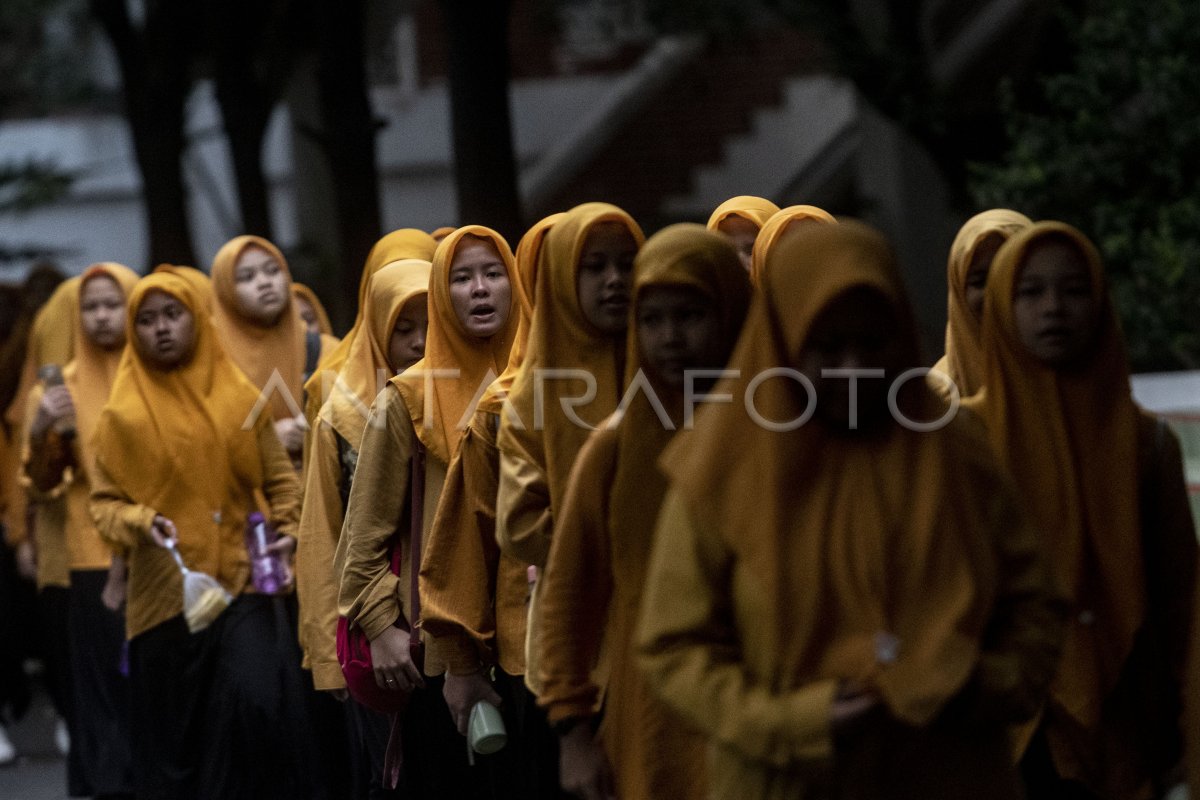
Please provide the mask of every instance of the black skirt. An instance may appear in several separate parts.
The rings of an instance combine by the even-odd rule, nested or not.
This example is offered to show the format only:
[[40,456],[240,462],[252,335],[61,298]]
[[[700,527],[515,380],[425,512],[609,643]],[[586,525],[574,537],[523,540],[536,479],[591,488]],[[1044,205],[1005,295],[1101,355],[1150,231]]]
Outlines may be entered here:
[[129,681],[120,671],[125,634],[123,616],[106,608],[101,601],[101,594],[107,579],[107,570],[72,571],[69,606],[70,662],[74,693],[75,723],[72,729],[72,750],[77,752],[86,783],[95,795],[132,794],[133,782],[129,727]]
[[329,796],[321,754],[316,752],[309,702],[294,630],[294,599],[242,595],[207,630],[191,635],[180,615],[132,639],[130,649],[130,674],[133,697],[132,735],[137,795],[140,799],[213,800],[321,800]]

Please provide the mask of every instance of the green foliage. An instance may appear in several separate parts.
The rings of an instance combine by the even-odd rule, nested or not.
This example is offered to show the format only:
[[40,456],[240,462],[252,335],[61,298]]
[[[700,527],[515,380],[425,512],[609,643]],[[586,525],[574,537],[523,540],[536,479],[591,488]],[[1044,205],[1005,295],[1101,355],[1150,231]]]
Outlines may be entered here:
[[1010,148],[1003,162],[973,165],[973,193],[980,206],[1011,206],[1038,218],[1056,218],[1077,225],[1096,241],[1107,261],[1113,293],[1121,315],[1135,367],[1145,370],[1200,367],[1200,91],[1200,4],[1187,0],[1096,0],[1082,18],[1068,17],[1067,29],[1073,31],[1074,64],[1068,71],[1043,77],[1036,108],[1019,105],[1010,95],[1004,100]]

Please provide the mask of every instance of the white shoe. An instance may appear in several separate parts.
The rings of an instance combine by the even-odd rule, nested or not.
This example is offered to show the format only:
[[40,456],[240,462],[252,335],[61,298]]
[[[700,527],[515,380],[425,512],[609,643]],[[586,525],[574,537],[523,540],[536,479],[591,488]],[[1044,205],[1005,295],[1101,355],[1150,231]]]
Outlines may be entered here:
[[55,745],[61,756],[66,757],[69,753],[71,744],[70,737],[65,721],[60,718],[56,721],[54,736]]
[[17,757],[16,749],[9,738],[6,730],[3,725],[0,725],[0,766],[7,766],[15,762]]

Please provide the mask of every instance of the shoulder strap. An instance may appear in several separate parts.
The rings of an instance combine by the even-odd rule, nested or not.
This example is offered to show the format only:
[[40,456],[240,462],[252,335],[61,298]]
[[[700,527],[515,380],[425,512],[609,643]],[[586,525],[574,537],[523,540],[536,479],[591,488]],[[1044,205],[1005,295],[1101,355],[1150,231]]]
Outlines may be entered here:
[[306,384],[316,370],[320,359],[322,344],[320,332],[307,331],[305,341],[306,345],[305,364],[303,374],[303,382]]
[[418,437],[414,436],[414,448],[411,464],[411,481],[410,506],[411,510],[410,533],[411,549],[410,590],[410,605],[414,630],[421,622],[421,613],[419,587],[419,575],[422,553],[424,492],[425,488],[425,447]]

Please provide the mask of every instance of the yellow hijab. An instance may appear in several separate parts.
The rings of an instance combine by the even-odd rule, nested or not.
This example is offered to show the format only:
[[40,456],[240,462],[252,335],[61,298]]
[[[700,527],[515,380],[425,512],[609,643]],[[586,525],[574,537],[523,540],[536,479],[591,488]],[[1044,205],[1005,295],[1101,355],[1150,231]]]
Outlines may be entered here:
[[[863,224],[851,222],[835,226],[813,226],[782,242],[769,256],[765,277],[728,367],[743,377],[720,382],[715,391],[732,393],[736,402],[704,408],[695,430],[679,433],[658,462],[690,506],[693,518],[719,531],[732,553],[765,589],[768,645],[741,657],[758,679],[786,689],[825,679],[858,680],[879,693],[893,717],[915,726],[928,724],[965,683],[975,667],[996,591],[995,561],[984,517],[995,474],[976,442],[955,422],[938,432],[916,433],[897,424],[875,436],[845,436],[812,422],[786,433],[773,432],[754,422],[742,401],[747,382],[767,369],[795,366],[815,321],[827,306],[848,290],[867,288],[885,297],[896,313],[907,363],[919,365],[916,326],[890,249],[881,235]],[[808,405],[807,393],[792,379],[776,377],[759,385],[754,407],[770,421],[797,419]],[[935,419],[942,404],[921,381],[912,381],[911,405]]]
[[[272,391],[269,404],[273,417],[277,420],[295,416],[303,402],[303,371],[306,359],[306,330],[290,294],[291,279],[286,260],[277,247],[265,239],[255,236],[239,236],[228,242],[218,252],[212,265],[212,279],[215,302],[213,319],[223,346],[235,363],[260,390],[266,388],[277,371],[290,398],[280,388]],[[278,321],[272,327],[264,327],[249,320],[239,311],[236,295],[235,265],[242,253],[250,246],[260,247],[276,260],[287,275],[287,303]],[[297,405],[294,409],[289,403],[289,398]]]
[[709,231],[718,231],[720,223],[725,219],[731,216],[737,216],[752,222],[760,229],[772,216],[780,211],[779,207],[771,201],[755,196],[743,195],[733,197],[720,204],[711,215],[706,226]]
[[338,382],[320,411],[319,418],[331,426],[353,447],[358,448],[366,422],[367,413],[381,384],[380,373],[392,378],[388,357],[390,338],[402,308],[410,299],[428,293],[431,262],[415,259],[405,259],[386,265],[375,273],[370,283],[366,302],[362,310],[362,329],[352,344],[338,377]]
[[382,237],[369,252],[360,277],[356,319],[349,332],[321,361],[320,368],[313,373],[304,387],[309,397],[318,403],[323,396],[322,377],[325,373],[337,374],[345,364],[354,340],[363,324],[363,317],[372,276],[386,265],[403,260],[412,259],[426,261],[432,260],[437,243],[428,233],[417,229],[405,228],[393,231]]
[[[527,460],[544,467],[550,487],[552,508],[560,506],[573,461],[591,431],[565,418],[559,398],[580,396],[581,380],[552,380],[538,375],[540,369],[580,369],[595,377],[597,392],[592,402],[574,407],[577,416],[595,427],[616,409],[621,389],[620,364],[626,337],[610,337],[595,329],[583,315],[577,294],[578,264],[586,238],[594,224],[616,221],[626,226],[640,248],[645,235],[632,217],[614,205],[593,202],[574,207],[555,223],[547,235],[539,260],[533,319],[522,366],[515,379],[500,438],[501,449],[522,453]],[[545,419],[538,419],[535,411],[540,395]]]
[[945,355],[935,368],[941,369],[956,383],[962,397],[969,397],[982,388],[984,379],[983,356],[980,341],[980,320],[973,315],[966,301],[966,283],[969,267],[979,245],[989,236],[997,235],[1006,240],[1016,232],[1032,224],[1029,218],[1018,212],[1006,209],[992,209],[975,215],[963,225],[952,244],[947,265],[948,300],[948,320],[945,337]]
[[[123,353],[123,346],[110,351],[99,347],[85,335],[82,324],[77,328],[74,348],[75,356],[72,362],[74,374],[72,392],[76,415],[76,427],[85,469],[90,469],[93,459],[92,440],[101,412],[108,400]],[[114,280],[126,301],[140,277],[126,266],[110,262],[91,264],[80,277],[80,296],[82,301],[83,288],[92,280],[103,276]],[[126,342],[132,334],[132,329],[126,329]]]
[[37,381],[37,371],[43,366],[53,364],[63,367],[74,358],[74,347],[79,327],[79,299],[80,277],[74,276],[60,283],[36,315],[30,332],[21,376],[16,394],[5,415],[10,428],[15,429],[24,424],[25,402],[29,391]]
[[775,213],[763,224],[755,241],[751,258],[751,280],[755,286],[761,286],[763,282],[763,273],[771,252],[786,235],[789,239],[788,226],[793,222],[808,220],[824,223],[836,224],[837,220],[832,215],[820,208],[809,205],[792,205],[784,208]]
[[[131,339],[124,349],[107,405],[103,409],[93,437],[96,459],[132,500],[172,519],[178,528],[182,553],[187,560],[191,543],[188,533],[213,530],[213,509],[224,509],[239,487],[258,488],[263,484],[263,467],[254,427],[244,425],[258,398],[258,391],[226,355],[217,338],[202,299],[188,282],[173,273],[155,273],[138,282],[130,297],[126,323]],[[147,296],[152,291],[167,293],[188,308],[194,317],[195,341],[190,360],[173,370],[165,372],[147,364],[134,345],[136,313]],[[191,564],[196,569],[213,569],[215,565]]]
[[[1120,327],[1110,299],[1101,258],[1093,244],[1075,228],[1060,222],[1038,222],[1012,235],[996,255],[987,284],[982,333],[985,374],[985,389],[969,403],[985,421],[994,449],[1016,483],[1034,522],[1040,527],[1058,584],[1078,608],[1096,611],[1093,625],[1071,624],[1065,645],[1063,664],[1051,689],[1051,699],[1088,730],[1098,722],[1101,703],[1113,686],[1147,612],[1138,503],[1137,425],[1139,411],[1131,396],[1128,362]],[[1091,352],[1079,368],[1059,371],[1049,368],[1029,354],[1019,340],[1014,317],[1014,293],[1031,246],[1048,239],[1069,242],[1086,261],[1099,314]]]
[[[720,362],[710,366],[715,369],[723,367],[744,324],[753,290],[736,250],[728,238],[693,223],[671,225],[648,239],[636,258],[625,384],[629,385],[641,370],[670,419],[671,427],[666,426],[646,394],[639,391],[619,421],[619,458],[611,494],[611,514],[608,526],[619,546],[612,548],[615,561],[631,561],[630,567],[613,566],[615,575],[642,574],[648,561],[656,520],[667,486],[666,475],[653,466],[676,432],[684,428],[684,395],[659,379],[650,367],[644,367],[637,332],[637,307],[648,289],[664,287],[685,287],[695,289],[711,301],[720,319],[721,336],[727,347]],[[628,596],[640,597],[640,588]]]
[[168,264],[163,263],[154,268],[154,272],[168,272],[181,277],[191,285],[198,297],[202,298],[208,312],[212,316],[214,303],[213,296],[213,286],[211,278],[200,270],[193,267]]
[[333,336],[332,324],[325,308],[313,289],[303,283],[292,282],[292,297],[303,299],[312,307],[317,318],[319,333],[328,336]]
[[566,213],[560,212],[546,217],[534,225],[519,241],[515,256],[519,281],[513,282],[514,296],[518,299],[520,316],[515,340],[505,370],[488,389],[480,400],[478,409],[487,413],[499,414],[506,399],[511,392],[517,375],[524,360],[532,321],[539,259],[543,244],[549,231]]
[[[459,228],[442,240],[434,254],[429,281],[429,325],[424,358],[404,373],[391,379],[404,399],[418,437],[428,450],[445,464],[449,463],[483,390],[506,368],[519,324],[519,276],[511,249],[500,234],[483,226],[470,225]],[[505,327],[486,340],[468,335],[456,313],[450,296],[450,271],[457,249],[467,236],[490,240],[504,264],[512,287],[509,314]],[[458,378],[437,378],[433,370],[459,369]]]

